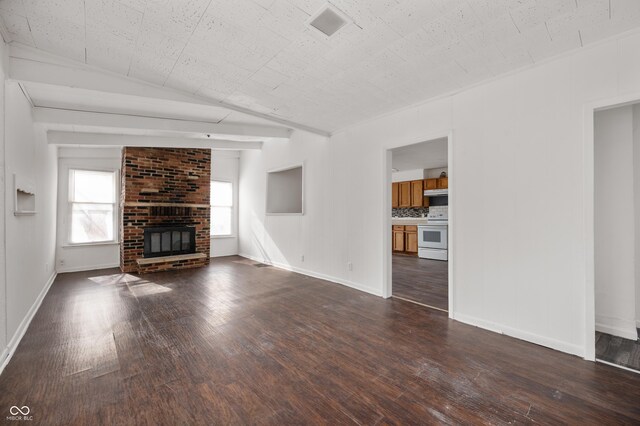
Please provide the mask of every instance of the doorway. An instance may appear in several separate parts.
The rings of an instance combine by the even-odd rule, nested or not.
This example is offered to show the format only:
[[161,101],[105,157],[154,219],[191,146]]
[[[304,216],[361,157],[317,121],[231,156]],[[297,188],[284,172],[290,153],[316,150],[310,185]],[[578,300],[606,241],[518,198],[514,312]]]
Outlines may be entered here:
[[627,104],[594,112],[594,252],[594,266],[595,356],[596,360],[635,371],[640,373],[640,342],[639,338],[640,317],[640,104]]
[[386,149],[385,163],[386,171],[384,184],[387,188],[384,206],[385,212],[385,255],[387,270],[387,282],[385,296],[400,299],[449,313],[449,317],[453,318],[453,279],[452,274],[453,248],[451,244],[453,231],[452,196],[453,187],[451,158],[452,138],[450,134],[440,137],[426,138],[421,141]]

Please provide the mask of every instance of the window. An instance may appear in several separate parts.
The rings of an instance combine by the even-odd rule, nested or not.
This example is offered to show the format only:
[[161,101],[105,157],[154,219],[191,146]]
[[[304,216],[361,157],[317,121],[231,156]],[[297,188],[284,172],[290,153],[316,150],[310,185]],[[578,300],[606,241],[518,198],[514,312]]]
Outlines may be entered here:
[[232,235],[233,194],[233,186],[231,182],[216,181],[212,181],[210,189],[211,215],[211,236],[228,236]]
[[70,222],[70,243],[78,244],[115,241],[116,177],[116,172],[81,170],[70,169],[69,184]]

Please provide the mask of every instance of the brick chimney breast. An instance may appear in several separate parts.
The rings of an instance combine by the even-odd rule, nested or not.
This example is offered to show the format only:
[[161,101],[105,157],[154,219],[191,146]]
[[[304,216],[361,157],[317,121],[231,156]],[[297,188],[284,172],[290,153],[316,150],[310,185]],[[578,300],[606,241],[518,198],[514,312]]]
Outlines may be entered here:
[[[210,246],[210,197],[211,151],[206,149],[124,147],[122,155],[121,182],[120,247],[120,267],[123,272],[132,273],[141,273],[198,267],[209,264]],[[186,255],[159,257],[149,259],[144,257],[144,228],[186,226],[195,228],[195,253]]]

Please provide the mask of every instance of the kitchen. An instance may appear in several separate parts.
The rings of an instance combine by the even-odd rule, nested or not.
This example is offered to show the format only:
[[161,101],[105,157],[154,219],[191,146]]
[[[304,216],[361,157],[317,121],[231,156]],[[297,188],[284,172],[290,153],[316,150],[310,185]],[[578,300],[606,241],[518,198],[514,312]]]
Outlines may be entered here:
[[447,139],[444,138],[399,148],[392,150],[392,184],[391,192],[392,226],[392,296],[439,310],[448,311],[448,262],[449,258],[448,245],[448,187]]

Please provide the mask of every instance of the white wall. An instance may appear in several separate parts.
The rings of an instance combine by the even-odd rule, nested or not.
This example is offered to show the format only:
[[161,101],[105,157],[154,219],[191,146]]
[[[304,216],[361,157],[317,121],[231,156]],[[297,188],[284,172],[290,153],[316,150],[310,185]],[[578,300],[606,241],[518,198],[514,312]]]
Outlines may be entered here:
[[635,221],[634,225],[635,229],[635,255],[634,264],[638,266],[635,267],[635,284],[636,306],[635,310],[636,314],[636,328],[640,328],[640,104],[633,105],[633,160],[634,182],[634,204],[635,214],[634,212]]
[[442,172],[448,172],[448,167],[443,168],[425,169],[405,170],[392,173],[392,182],[400,182],[405,181],[418,180],[430,178],[439,178]]
[[[6,257],[7,337],[9,341],[8,346],[13,347],[21,335],[32,312],[55,276],[56,206],[57,180],[57,169],[56,148],[48,145],[44,129],[34,125],[31,115],[31,105],[15,82],[7,82],[5,89],[5,185]],[[13,179],[14,172],[35,186],[36,194],[36,214],[32,216],[14,216]]]
[[239,200],[238,196],[239,180],[239,167],[240,151],[220,151],[212,150],[211,179],[233,183],[233,196],[234,208],[232,224],[232,236],[211,237],[211,257],[238,255],[238,206]]
[[57,224],[58,228],[56,250],[56,267],[58,272],[66,272],[101,269],[119,266],[119,244],[73,245],[68,245],[69,229],[69,219],[70,215],[68,199],[69,179],[69,168],[75,168],[100,170],[109,171],[119,171],[121,164],[121,148],[79,148],[63,147],[58,150],[58,171]]
[[446,172],[448,175],[448,169],[449,168],[445,167],[444,168],[426,169],[425,172],[425,178],[439,178],[442,172]]
[[6,208],[5,185],[5,81],[8,50],[4,43],[0,40],[0,364],[1,366],[8,353],[7,319],[6,282],[6,258],[5,235],[5,212]]
[[405,170],[392,173],[392,182],[399,182],[417,180],[421,180],[425,178],[425,169],[415,169],[413,170]]
[[[456,319],[495,330],[567,352],[584,355],[586,344],[586,251],[583,180],[588,166],[583,157],[584,103],[625,94],[640,92],[640,33],[634,33],[584,48],[574,53],[457,93],[357,125],[334,135],[328,140],[296,131],[289,143],[266,143],[262,152],[241,154],[240,252],[251,256],[276,260],[380,295],[384,291],[384,255],[389,248],[383,246],[387,210],[384,206],[385,149],[453,134],[452,173],[449,180],[454,189],[454,314]],[[264,170],[303,159],[307,163],[307,214],[303,217],[264,217]],[[499,221],[485,193],[500,193],[501,207]],[[544,216],[551,209],[553,220]],[[304,251],[305,264],[298,259]]]
[[[359,247],[366,230],[362,219],[368,215],[371,205],[366,201],[360,206],[351,202],[357,198],[362,203],[361,197],[348,197],[341,187],[358,188],[358,191],[367,192],[371,185],[359,173],[360,163],[350,164],[340,161],[355,157],[348,144],[342,152],[347,154],[342,158],[325,137],[295,131],[289,141],[266,142],[262,151],[245,151],[241,152],[240,175],[240,254],[257,260],[270,262],[279,266],[344,283],[368,291],[378,291],[359,278],[363,270],[348,271],[349,253]],[[265,216],[266,171],[304,162],[305,214],[292,216]],[[349,247],[350,242],[346,238],[349,229],[359,237],[353,239],[358,246]],[[354,181],[347,182],[347,177]],[[367,159],[359,159],[365,163]]]
[[595,161],[595,288],[596,330],[629,339],[636,339],[635,255],[634,155],[633,132],[633,106],[625,106],[595,113],[594,141]]

